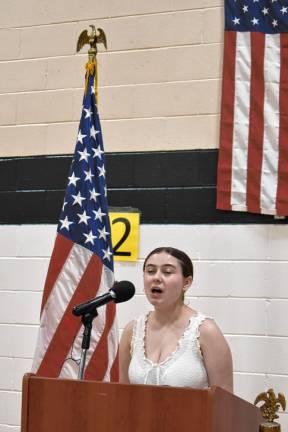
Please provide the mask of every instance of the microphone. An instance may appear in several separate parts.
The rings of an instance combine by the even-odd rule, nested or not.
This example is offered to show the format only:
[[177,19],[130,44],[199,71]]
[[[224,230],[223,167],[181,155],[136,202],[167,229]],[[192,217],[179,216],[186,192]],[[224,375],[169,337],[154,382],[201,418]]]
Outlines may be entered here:
[[123,281],[119,282],[116,282],[111,289],[107,293],[85,302],[78,305],[73,308],[72,313],[76,316],[84,315],[89,313],[93,311],[97,308],[102,306],[110,302],[110,301],[114,301],[114,303],[119,303],[124,302],[128,300],[134,296],[135,292],[135,288],[133,284],[129,281]]

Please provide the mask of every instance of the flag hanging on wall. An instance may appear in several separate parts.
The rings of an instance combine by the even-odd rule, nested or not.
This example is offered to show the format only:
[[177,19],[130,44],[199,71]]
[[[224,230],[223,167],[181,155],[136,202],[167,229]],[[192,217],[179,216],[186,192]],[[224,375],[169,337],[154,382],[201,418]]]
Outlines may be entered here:
[[283,216],[288,215],[288,33],[288,2],[273,0],[225,0],[225,26],[220,140],[217,188],[217,208],[225,210],[246,211],[250,212]]
[[[84,95],[82,112],[74,157],[71,165],[63,207],[60,216],[55,243],[46,278],[42,302],[39,335],[34,359],[33,370],[38,376],[76,378],[78,374],[83,329],[80,318],[72,316],[72,310],[74,306],[96,296],[104,294],[113,284],[113,261],[105,177],[105,160],[100,123],[95,98],[95,81],[96,65],[87,63],[86,90]],[[94,319],[90,347],[87,354],[84,378],[108,381],[116,381],[118,377],[118,333],[115,315],[115,303],[110,304],[98,310],[99,315]]]

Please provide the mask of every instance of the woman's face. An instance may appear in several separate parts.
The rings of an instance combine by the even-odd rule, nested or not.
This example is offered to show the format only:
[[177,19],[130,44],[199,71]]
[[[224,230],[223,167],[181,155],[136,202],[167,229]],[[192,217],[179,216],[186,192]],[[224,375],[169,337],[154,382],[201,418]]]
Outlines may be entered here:
[[190,285],[192,281],[192,276],[184,277],[183,274],[181,265],[176,258],[165,252],[161,252],[150,256],[147,261],[144,270],[144,287],[145,293],[149,301],[153,305],[163,305],[170,306],[178,303],[182,303],[183,293]]

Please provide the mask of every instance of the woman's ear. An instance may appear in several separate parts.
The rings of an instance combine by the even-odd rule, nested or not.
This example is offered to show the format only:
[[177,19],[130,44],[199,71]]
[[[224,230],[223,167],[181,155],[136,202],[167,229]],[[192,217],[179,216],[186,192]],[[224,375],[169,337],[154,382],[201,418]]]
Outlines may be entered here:
[[191,285],[193,280],[192,276],[189,276],[185,278],[184,287],[184,291],[188,290],[188,289]]

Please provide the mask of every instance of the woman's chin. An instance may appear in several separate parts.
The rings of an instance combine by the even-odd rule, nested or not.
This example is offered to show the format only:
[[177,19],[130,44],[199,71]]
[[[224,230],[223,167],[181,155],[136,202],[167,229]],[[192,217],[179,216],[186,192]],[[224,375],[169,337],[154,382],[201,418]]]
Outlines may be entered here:
[[147,298],[149,302],[153,305],[161,303],[163,300],[162,296],[159,294],[153,294]]

